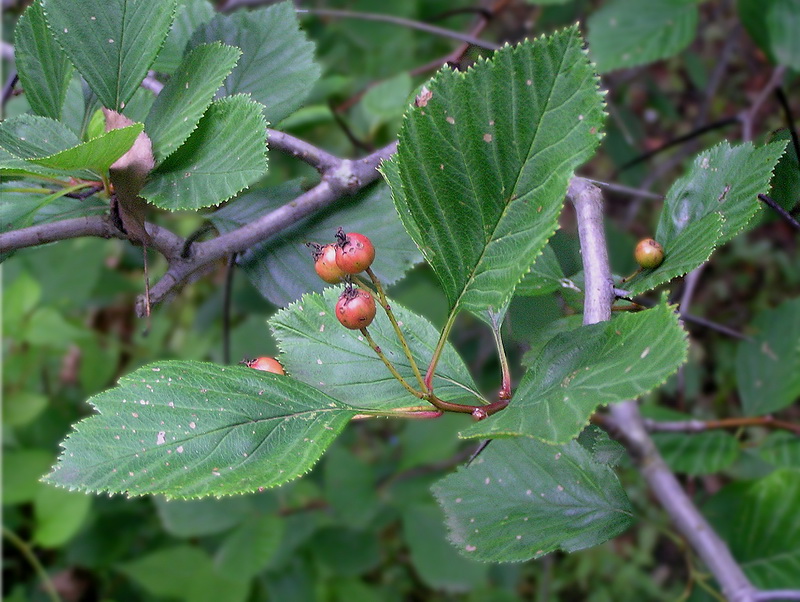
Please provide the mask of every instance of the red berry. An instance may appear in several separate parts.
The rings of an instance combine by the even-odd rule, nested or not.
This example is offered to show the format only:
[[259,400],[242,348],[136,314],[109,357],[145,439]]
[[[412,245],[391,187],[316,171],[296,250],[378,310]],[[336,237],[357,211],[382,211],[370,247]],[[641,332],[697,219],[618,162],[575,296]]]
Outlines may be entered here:
[[315,271],[323,281],[333,284],[340,282],[346,274],[337,264],[336,259],[337,253],[335,245],[329,244],[320,248],[314,253],[315,265]]
[[281,364],[275,359],[271,357],[263,356],[251,360],[247,360],[244,362],[246,366],[254,369],[282,375],[286,374]]
[[658,267],[663,262],[664,256],[664,251],[661,244],[651,238],[640,240],[635,249],[634,255],[638,264],[643,268],[653,269]]
[[336,316],[342,325],[349,329],[354,330],[365,328],[371,324],[376,314],[376,306],[373,296],[363,290],[352,288],[347,288],[342,294],[337,302],[335,310]]
[[340,269],[349,274],[357,274],[369,268],[375,257],[375,250],[373,245],[367,236],[357,233],[347,233],[346,235],[340,227],[336,236],[338,241],[336,245],[336,263]]

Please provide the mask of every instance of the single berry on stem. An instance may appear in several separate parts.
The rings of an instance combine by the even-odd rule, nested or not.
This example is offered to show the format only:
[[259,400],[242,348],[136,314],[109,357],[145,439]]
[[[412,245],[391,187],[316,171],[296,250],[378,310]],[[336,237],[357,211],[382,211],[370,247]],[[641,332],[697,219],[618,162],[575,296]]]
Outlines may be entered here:
[[367,236],[359,233],[345,233],[340,227],[336,235],[337,241],[336,246],[336,263],[340,269],[349,274],[356,274],[365,270],[370,267],[375,257],[375,250],[373,244]]
[[664,251],[661,244],[651,238],[640,240],[635,249],[634,255],[637,262],[642,268],[653,269],[661,265],[664,259]]
[[330,244],[322,246],[315,243],[306,243],[314,246],[312,253],[315,263],[315,271],[322,280],[328,283],[334,284],[340,282],[346,275],[344,271],[338,266],[336,261],[337,251],[336,245]]
[[342,293],[336,305],[335,312],[337,318],[344,327],[353,330],[357,330],[365,328],[371,324],[376,314],[376,306],[375,301],[371,294],[363,290],[351,287],[347,287]]
[[247,367],[259,370],[282,375],[286,374],[281,364],[275,359],[271,357],[263,356],[250,360],[244,360],[243,362]]

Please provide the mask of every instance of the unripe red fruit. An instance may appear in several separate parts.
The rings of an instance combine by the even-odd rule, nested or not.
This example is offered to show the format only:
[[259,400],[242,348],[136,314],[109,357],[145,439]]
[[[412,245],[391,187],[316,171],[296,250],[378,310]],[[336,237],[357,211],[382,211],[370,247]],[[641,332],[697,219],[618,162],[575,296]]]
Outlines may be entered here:
[[640,240],[635,249],[634,255],[637,262],[642,268],[653,269],[658,267],[663,262],[664,256],[664,251],[662,246],[658,242],[651,238]]
[[369,268],[375,257],[375,250],[373,245],[367,236],[357,233],[346,233],[340,228],[336,236],[338,241],[336,245],[336,265],[347,274],[357,274]]
[[330,244],[322,247],[315,253],[315,271],[323,281],[333,284],[340,282],[344,278],[345,273],[337,264],[336,258],[337,256],[337,249],[335,245]]
[[335,312],[337,318],[343,326],[349,329],[354,330],[365,328],[371,324],[376,314],[376,305],[373,297],[365,291],[358,289],[345,289],[338,301],[336,305]]
[[262,356],[264,357],[259,357],[252,360],[248,360],[244,362],[247,367],[259,370],[282,375],[286,374],[282,366],[278,361],[271,357]]

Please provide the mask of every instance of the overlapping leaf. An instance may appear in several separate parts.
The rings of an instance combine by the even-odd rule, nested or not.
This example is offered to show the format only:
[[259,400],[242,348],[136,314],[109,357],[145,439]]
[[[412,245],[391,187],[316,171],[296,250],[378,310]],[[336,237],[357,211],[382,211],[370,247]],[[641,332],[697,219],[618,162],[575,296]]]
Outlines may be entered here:
[[88,141],[46,157],[32,158],[28,161],[45,167],[66,171],[89,170],[101,177],[107,173],[111,165],[129,150],[143,129],[143,124],[134,124],[127,127],[112,130]]
[[697,0],[649,0],[645,4],[635,0],[612,0],[593,13],[588,20],[588,38],[591,54],[601,72],[644,64],[672,56],[683,50],[692,40],[696,33],[698,18]]
[[800,539],[800,523],[797,519],[797,509],[800,504],[800,469],[778,469],[766,477],[753,482],[741,482],[730,485],[719,492],[704,509],[713,525],[730,547],[732,553],[748,577],[756,587],[767,589],[800,589],[800,548],[797,544]]
[[212,101],[216,91],[235,65],[241,53],[238,49],[217,43],[200,45],[186,56],[154,102],[145,122],[145,128],[152,142],[154,155],[158,162],[162,161],[178,148],[189,136]]
[[424,97],[406,115],[396,156],[383,168],[391,187],[399,215],[440,280],[452,309],[480,310],[502,307],[555,230],[568,183],[574,169],[591,155],[600,136],[603,112],[595,74],[583,50],[577,28],[573,27],[551,36],[498,50],[490,61],[481,61],[464,74],[444,69],[428,85],[430,97]]
[[[394,214],[388,188],[384,185],[375,185],[295,223],[267,241],[253,246],[240,257],[239,264],[261,294],[277,306],[285,306],[309,291],[321,292],[325,286],[314,270],[310,252],[304,242],[311,241],[326,244],[334,241],[334,235],[338,227],[367,234],[377,244],[377,254],[372,268],[386,286],[400,280],[409,268],[421,260],[420,253]],[[291,201],[303,193],[300,180],[294,180],[276,187],[249,191],[209,216],[220,232],[227,232],[251,222]]]
[[800,400],[800,298],[785,302],[777,308],[761,312],[754,321],[753,325],[757,332],[752,341],[742,341],[737,349],[736,368],[738,387],[744,413],[749,416],[760,415],[780,410]]
[[632,508],[612,469],[608,465],[595,462],[588,451],[575,441],[562,445],[552,445],[526,438],[492,441],[473,463],[438,482],[433,491],[444,509],[452,543],[466,556],[489,562],[522,561],[538,557],[556,550],[574,551],[597,545],[623,532],[634,521]]
[[230,198],[263,176],[266,171],[266,124],[261,113],[261,106],[242,94],[213,101],[196,128],[184,144],[153,172],[148,183],[141,191],[141,196],[157,206],[168,210],[195,209],[218,204]]
[[538,257],[528,273],[523,278],[516,288],[516,294],[534,296],[547,294],[560,289],[563,285],[564,275],[554,251],[550,245],[544,247],[542,254]]
[[553,443],[564,443],[578,435],[598,406],[638,397],[663,383],[686,360],[687,348],[686,336],[672,307],[662,304],[652,309],[634,314],[622,315],[611,321],[582,327],[556,336],[546,346],[524,377],[506,409],[461,431],[464,438],[482,437],[527,436]]
[[[321,294],[309,294],[278,313],[269,322],[282,350],[281,361],[292,376],[310,384],[336,399],[358,407],[380,409],[420,405],[420,401],[411,395],[394,378],[358,331],[348,331],[336,319],[334,308],[342,287],[329,287]],[[465,365],[454,349],[447,345],[438,364],[434,386],[438,397],[447,400],[466,398],[477,395],[475,386]],[[429,322],[396,304],[391,305],[418,365],[423,372],[436,346],[439,334]],[[379,314],[369,328],[370,334],[401,375],[416,387],[417,382],[388,319],[379,309]]]
[[622,287],[634,294],[642,293],[692,270],[706,261],[715,248],[725,243],[742,231],[761,208],[757,194],[767,192],[773,170],[785,147],[784,140],[756,148],[750,143],[733,146],[725,142],[701,153],[696,157],[689,172],[674,183],[667,194],[655,238],[665,248],[665,259],[661,266],[653,270],[644,270]]
[[767,54],[773,63],[786,66],[796,71],[800,69],[800,38],[796,35],[800,28],[800,11],[796,0],[773,0],[766,2],[759,0],[738,0],[737,5],[741,21],[758,46]]
[[54,36],[104,106],[121,113],[141,83],[164,41],[175,13],[176,0],[163,0],[156,2],[145,2],[133,0],[42,0],[46,18]]
[[63,444],[64,452],[46,481],[60,486],[89,492],[102,491],[140,495],[158,493],[171,497],[196,497],[245,493],[281,484],[306,473],[357,411],[298,380],[239,367],[226,367],[190,361],[175,361],[148,365],[122,378],[117,387],[89,399],[99,413],[79,422]]
[[18,21],[14,35],[14,57],[20,81],[31,108],[36,114],[59,120],[73,70],[72,64],[53,38],[47,26],[40,0],[32,3]]
[[306,39],[297,22],[293,2],[281,2],[268,7],[251,11],[239,11],[231,15],[217,15],[208,23],[198,29],[189,42],[189,48],[205,42],[219,41],[240,48],[243,53],[243,58],[224,83],[224,94],[249,93],[253,99],[264,105],[264,115],[270,123],[277,123],[300,107],[320,75],[320,68],[313,60],[314,44]]
[[210,21],[215,15],[214,6],[207,0],[178,0],[176,14],[162,48],[151,68],[157,72],[166,73],[173,73],[183,59],[187,44],[195,30],[200,26]]

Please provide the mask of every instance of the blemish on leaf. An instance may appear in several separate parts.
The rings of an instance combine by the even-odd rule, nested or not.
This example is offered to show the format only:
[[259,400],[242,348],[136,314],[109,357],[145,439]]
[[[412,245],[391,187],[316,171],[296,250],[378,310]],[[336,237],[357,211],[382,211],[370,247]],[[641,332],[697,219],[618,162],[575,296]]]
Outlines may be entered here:
[[469,552],[473,552],[477,550],[476,546],[470,545],[466,545],[465,548],[465,550]]
[[452,125],[453,124],[456,122],[452,116],[448,116],[446,119],[447,122]]
[[156,443],[157,445],[161,445],[165,443],[166,441],[165,435],[165,431],[160,431],[159,433],[158,431]]
[[488,143],[492,142],[493,137],[492,136],[491,134],[487,133],[486,132],[483,136],[483,140]]
[[177,453],[183,453],[184,449],[184,447],[182,446],[178,446],[176,449]]
[[643,359],[648,355],[650,351],[650,347],[648,347],[644,349],[640,356],[641,359]]

